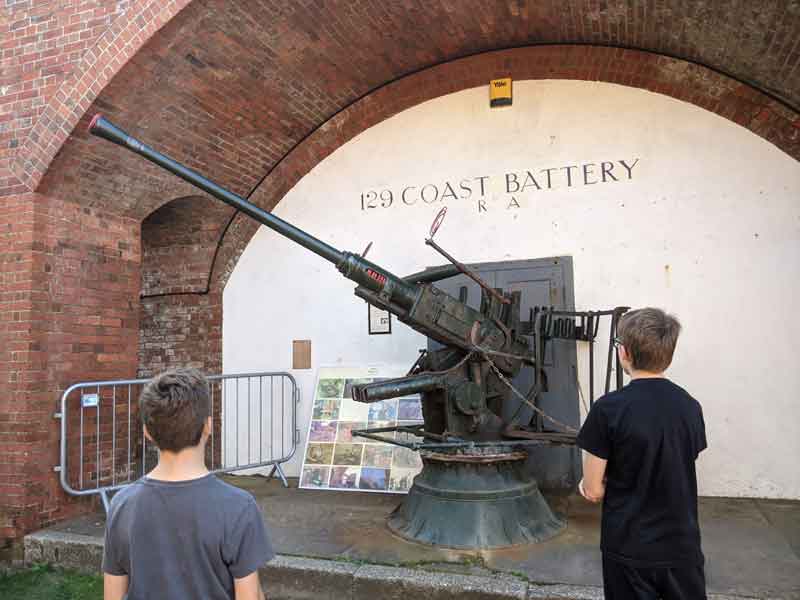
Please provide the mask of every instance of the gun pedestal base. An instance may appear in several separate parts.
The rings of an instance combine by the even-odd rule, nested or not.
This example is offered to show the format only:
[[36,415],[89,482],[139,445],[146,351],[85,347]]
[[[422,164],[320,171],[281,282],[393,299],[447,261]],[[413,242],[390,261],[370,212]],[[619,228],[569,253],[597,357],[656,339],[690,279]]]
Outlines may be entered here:
[[556,535],[565,528],[567,522],[554,514],[541,494],[535,481],[523,471],[527,453],[520,451],[509,452],[505,447],[482,447],[463,450],[420,452],[424,465],[403,502],[390,516],[388,526],[395,534],[415,542],[457,549],[492,549],[544,541]]

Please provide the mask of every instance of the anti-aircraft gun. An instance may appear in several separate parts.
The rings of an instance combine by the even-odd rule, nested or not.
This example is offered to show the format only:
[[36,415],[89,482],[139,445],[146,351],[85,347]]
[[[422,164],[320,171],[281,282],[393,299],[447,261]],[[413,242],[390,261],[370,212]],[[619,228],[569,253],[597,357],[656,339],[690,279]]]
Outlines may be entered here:
[[[547,539],[565,527],[564,521],[554,515],[525,469],[526,447],[548,444],[574,445],[576,430],[553,419],[538,407],[537,399],[546,386],[542,362],[546,341],[552,337],[555,310],[531,310],[528,321],[521,321],[521,293],[491,289],[474,272],[451,257],[433,239],[446,210],[438,214],[426,243],[444,255],[452,264],[400,277],[355,253],[340,251],[220,186],[124,132],[101,115],[93,117],[88,131],[138,154],[334,264],[343,275],[357,284],[355,295],[397,317],[402,322],[442,345],[441,349],[422,353],[405,377],[353,386],[353,400],[369,403],[416,394],[421,396],[424,423],[420,426],[360,430],[353,433],[419,451],[424,463],[406,498],[390,518],[389,527],[399,535],[417,541],[457,548],[494,548]],[[482,291],[480,311],[468,306],[464,298],[455,298],[434,286],[434,282],[463,273],[480,283]],[[611,311],[560,314],[588,319],[570,339],[594,340],[600,315],[612,315],[612,329],[623,308]],[[536,413],[538,426],[502,420],[503,406],[514,397]],[[522,395],[510,382],[526,364],[537,372],[532,389]],[[408,436],[404,441],[384,436],[396,430]]]

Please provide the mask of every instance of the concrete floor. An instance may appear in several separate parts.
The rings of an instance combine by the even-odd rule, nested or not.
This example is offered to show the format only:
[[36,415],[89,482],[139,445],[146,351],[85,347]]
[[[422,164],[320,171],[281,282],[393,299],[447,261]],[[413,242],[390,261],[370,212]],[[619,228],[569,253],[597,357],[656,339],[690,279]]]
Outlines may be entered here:
[[[602,585],[599,546],[600,509],[576,497],[549,497],[551,507],[568,518],[568,526],[562,534],[544,543],[505,550],[475,553],[438,549],[405,541],[391,534],[385,524],[387,516],[401,500],[401,496],[381,494],[285,489],[276,481],[258,477],[226,477],[229,481],[252,492],[264,510],[278,554],[443,570],[475,575],[503,572],[522,576],[532,583],[598,586]],[[800,599],[800,502],[744,499],[701,498],[699,508],[709,593],[742,597]],[[103,518],[95,515],[63,524],[52,529],[102,539]]]

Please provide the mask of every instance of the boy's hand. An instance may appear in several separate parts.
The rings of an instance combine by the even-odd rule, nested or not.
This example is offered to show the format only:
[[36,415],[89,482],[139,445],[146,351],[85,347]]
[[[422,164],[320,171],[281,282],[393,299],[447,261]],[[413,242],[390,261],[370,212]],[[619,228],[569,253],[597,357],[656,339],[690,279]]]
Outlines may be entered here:
[[234,594],[235,600],[266,600],[261,588],[258,571],[255,571],[243,578],[234,578]]
[[605,493],[605,477],[607,460],[598,457],[588,452],[584,451],[584,460],[583,465],[584,477],[579,483],[579,491],[584,498],[593,503],[597,503],[601,501]]
[[[578,485],[578,490],[581,495],[588,501],[593,503],[597,503],[601,501],[604,494],[596,495],[592,495],[587,492],[584,487],[584,481],[585,480],[581,479]],[[604,486],[603,491],[604,493]]]

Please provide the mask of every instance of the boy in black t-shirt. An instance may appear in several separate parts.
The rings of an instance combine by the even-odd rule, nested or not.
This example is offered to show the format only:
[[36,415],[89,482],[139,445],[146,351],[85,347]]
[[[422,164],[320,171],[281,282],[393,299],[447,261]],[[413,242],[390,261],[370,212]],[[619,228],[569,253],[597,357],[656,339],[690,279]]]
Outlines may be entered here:
[[590,502],[603,502],[601,536],[605,600],[707,599],[697,512],[697,492],[695,460],[706,445],[705,429],[701,407],[687,392],[664,377],[663,373],[671,362],[680,329],[679,321],[658,309],[646,308],[626,313],[619,322],[616,343],[621,364],[632,381],[622,389],[605,395],[592,406],[576,442],[584,451],[584,476],[579,485],[579,492]]

